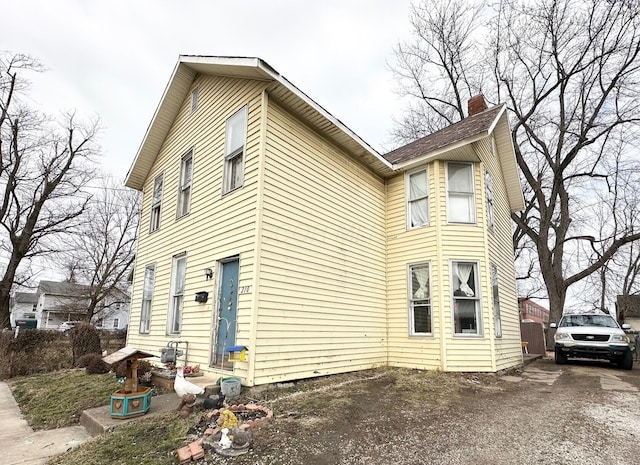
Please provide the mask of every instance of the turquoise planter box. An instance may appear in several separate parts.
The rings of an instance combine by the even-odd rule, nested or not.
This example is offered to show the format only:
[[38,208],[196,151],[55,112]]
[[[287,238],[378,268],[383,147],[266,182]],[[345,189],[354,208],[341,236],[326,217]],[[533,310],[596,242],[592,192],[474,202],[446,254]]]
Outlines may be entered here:
[[143,388],[139,388],[138,391],[127,393],[123,390],[119,390],[113,393],[111,397],[110,408],[110,415],[114,418],[129,418],[146,414],[150,407],[153,392],[152,388],[147,387]]

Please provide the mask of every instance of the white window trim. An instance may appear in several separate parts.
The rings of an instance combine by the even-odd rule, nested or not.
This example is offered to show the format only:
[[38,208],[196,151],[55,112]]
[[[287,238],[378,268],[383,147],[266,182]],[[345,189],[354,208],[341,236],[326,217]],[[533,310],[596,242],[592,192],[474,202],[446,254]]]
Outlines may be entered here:
[[[422,167],[422,168],[410,171],[405,173],[405,194],[406,216],[406,229],[409,230],[416,229],[429,226],[430,222],[429,213],[429,187],[429,172],[428,167]],[[427,220],[425,224],[416,226],[412,226],[411,205],[412,201],[423,199],[424,197],[427,201]],[[411,194],[410,179],[412,175],[422,172],[424,170],[427,181],[426,189],[427,191],[427,195],[418,199],[411,199]]]
[[[432,267],[430,261],[411,263],[407,265],[407,287],[409,335],[423,337],[433,336],[434,316],[432,300]],[[415,267],[426,266],[428,267],[429,280],[428,284],[429,294],[429,307],[431,327],[431,331],[423,333],[415,331],[414,318],[414,308],[413,304],[414,300],[412,295],[412,269]]]
[[[482,310],[482,296],[480,278],[480,268],[478,260],[466,259],[463,258],[459,259],[453,259],[449,261],[450,278],[449,280],[451,288],[451,325],[453,336],[456,338],[480,338],[484,337],[483,331]],[[460,297],[454,295],[455,290],[454,279],[456,276],[454,270],[454,264],[459,262],[473,264],[476,290],[476,295],[473,299],[469,298],[462,298],[462,300],[471,300],[475,301],[475,309],[477,332],[473,333],[457,333],[455,329],[455,307],[456,299]]]
[[[225,122],[225,143],[222,194],[224,195],[241,188],[244,183],[244,178],[246,154],[246,146],[248,119],[248,105],[244,105],[244,106],[232,114]],[[232,152],[229,152],[228,142],[229,122],[235,117],[242,113],[244,116],[244,142],[242,146]],[[230,161],[236,158],[240,153],[241,161],[240,165],[241,171],[241,178],[238,184],[232,187],[231,186],[231,165]]]
[[[180,158],[180,170],[178,190],[178,200],[176,216],[177,219],[184,217],[190,213],[191,200],[193,196],[194,159],[194,152],[192,148]],[[185,183],[184,180],[186,161],[191,158],[191,173],[189,181]],[[188,187],[189,193],[188,204],[184,212],[183,210],[184,200],[184,193]]]
[[494,228],[495,220],[495,205],[494,198],[493,177],[489,171],[485,167],[485,201],[486,205],[487,225],[490,232],[493,232]]
[[[149,233],[152,233],[160,229],[161,222],[162,208],[162,201],[164,189],[164,184],[163,173],[159,173],[154,179],[151,195],[151,207],[150,216]],[[157,201],[155,197],[156,185],[159,179],[161,186],[160,198]],[[154,211],[156,210],[156,206],[158,211],[157,218],[157,227],[154,228]]]
[[[167,316],[167,334],[169,335],[180,334],[182,327],[182,321],[184,313],[185,296],[183,288],[183,294],[176,294],[176,283],[178,262],[184,259],[185,272],[184,270],[185,278],[185,288],[186,286],[186,252],[183,252],[172,257],[172,267],[169,298],[169,312]],[[175,304],[177,296],[182,296],[181,306],[182,306],[179,320],[177,323],[178,328],[176,331],[176,308]]]
[[197,110],[198,106],[199,94],[199,89],[200,88],[196,87],[191,91],[191,113],[193,113]]
[[[473,225],[477,223],[477,208],[475,182],[475,164],[468,162],[451,161],[445,163],[445,173],[446,205],[447,209],[446,214],[448,224],[468,224]],[[472,189],[471,196],[473,207],[471,213],[472,218],[470,222],[451,221],[449,214],[450,209],[449,192],[449,164],[466,165],[471,166],[471,185]]]
[[[143,277],[142,296],[141,309],[140,313],[139,334],[149,334],[150,332],[153,301],[153,297],[155,288],[155,283],[156,267],[155,263],[151,263],[146,265]],[[151,298],[149,299],[145,299],[145,288],[147,280],[147,269],[152,269],[153,276],[153,280],[151,284],[151,290],[150,288]],[[145,309],[144,305],[147,300],[149,302],[148,311],[148,317],[146,320],[142,320],[145,315]],[[146,321],[147,323],[143,329],[143,321]]]
[[[499,292],[500,285],[499,284],[499,275],[497,265],[494,263],[490,263],[490,274],[492,301],[492,309],[494,321],[494,333],[496,338],[502,338],[502,326],[500,305]],[[495,279],[496,283],[494,288],[494,269],[495,271]]]

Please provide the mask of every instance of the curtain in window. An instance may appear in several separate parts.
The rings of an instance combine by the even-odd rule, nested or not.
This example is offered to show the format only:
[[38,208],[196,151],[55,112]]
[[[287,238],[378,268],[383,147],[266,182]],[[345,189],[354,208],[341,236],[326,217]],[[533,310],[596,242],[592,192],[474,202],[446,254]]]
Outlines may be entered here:
[[420,268],[414,268],[413,273],[419,285],[418,289],[414,292],[413,297],[418,300],[429,299],[429,291],[428,287],[429,271],[427,267],[422,267]]
[[426,225],[428,222],[428,202],[427,197],[428,193],[427,178],[426,170],[421,172],[413,174],[409,177],[409,194],[410,204],[411,226],[415,226]]
[[181,295],[184,293],[185,279],[185,274],[186,268],[184,259],[180,259],[177,263],[176,268],[176,273],[175,290],[174,295]]
[[460,282],[460,289],[466,296],[470,297],[474,296],[474,292],[468,283],[471,273],[473,269],[473,264],[467,263],[461,263],[457,262],[456,265],[456,274]]
[[465,164],[448,163],[448,183],[449,181],[448,190],[451,192],[458,192],[471,193],[473,192],[472,179],[472,169],[471,165]]
[[228,119],[227,134],[227,156],[232,154],[243,146],[245,142],[245,126],[246,112],[244,108]]

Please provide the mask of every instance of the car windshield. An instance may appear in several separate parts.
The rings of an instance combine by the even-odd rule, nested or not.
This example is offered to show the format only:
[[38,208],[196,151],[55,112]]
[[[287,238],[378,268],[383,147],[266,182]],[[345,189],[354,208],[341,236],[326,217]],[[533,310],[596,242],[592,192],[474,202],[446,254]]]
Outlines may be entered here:
[[607,315],[569,315],[564,317],[560,323],[560,327],[589,326],[595,326],[613,328],[617,328],[618,326],[614,319]]

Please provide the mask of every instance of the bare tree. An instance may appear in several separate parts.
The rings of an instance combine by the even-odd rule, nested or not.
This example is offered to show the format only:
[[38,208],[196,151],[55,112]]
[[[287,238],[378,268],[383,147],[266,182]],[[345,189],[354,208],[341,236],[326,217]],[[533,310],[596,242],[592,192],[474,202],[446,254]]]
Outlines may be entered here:
[[61,255],[64,268],[71,271],[74,281],[87,286],[86,320],[90,322],[93,317],[106,318],[113,312],[112,305],[122,302],[116,297],[129,287],[127,280],[135,259],[136,240],[139,212],[139,193],[107,179],[91,200],[83,217],[83,221],[68,235],[67,246]]
[[[398,47],[397,55],[404,94],[422,99],[419,105],[433,107],[442,99],[460,115],[462,98],[481,92],[507,104],[512,124],[512,137],[524,187],[526,206],[524,211],[511,214],[516,227],[514,235],[515,245],[527,240],[534,245],[550,305],[551,319],[557,321],[563,312],[569,287],[600,269],[624,245],[640,239],[640,232],[633,226],[616,229],[615,235],[595,236],[597,232],[581,219],[594,204],[593,191],[607,185],[614,173],[606,163],[611,151],[625,153],[638,160],[637,146],[640,117],[640,11],[635,2],[595,0],[542,0],[536,3],[501,0],[494,11],[469,9],[464,23],[459,22],[459,8],[446,2],[423,2],[414,10],[439,12],[424,17],[414,29],[416,43],[423,41],[423,37],[444,41],[444,45],[422,44],[423,48],[461,50],[448,55],[434,54],[425,57],[428,63],[445,71],[435,76],[440,89],[458,90],[434,96],[420,90],[432,88],[421,80],[425,73],[405,55],[406,47]],[[421,115],[414,113],[406,119],[413,124],[398,127],[395,136],[411,138],[415,135],[414,125]],[[467,60],[471,60],[470,74],[458,70]],[[472,33],[481,24],[489,25],[479,33]],[[445,122],[451,122],[446,116],[432,111]],[[448,28],[458,33],[436,34]],[[424,34],[421,29],[436,31],[435,35]],[[475,48],[482,50],[471,55],[467,51]],[[434,124],[427,119],[425,127]]]
[[29,278],[20,273],[23,262],[51,252],[57,249],[55,237],[74,224],[85,210],[89,197],[84,188],[93,176],[91,158],[98,152],[94,141],[97,129],[96,122],[86,126],[78,124],[73,114],[66,114],[62,126],[55,124],[49,119],[25,105],[21,100],[27,88],[21,73],[41,70],[40,65],[32,58],[22,55],[1,55],[0,60],[0,254],[4,257],[0,266],[0,327],[9,326],[9,300],[12,286]]

